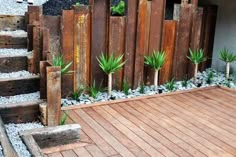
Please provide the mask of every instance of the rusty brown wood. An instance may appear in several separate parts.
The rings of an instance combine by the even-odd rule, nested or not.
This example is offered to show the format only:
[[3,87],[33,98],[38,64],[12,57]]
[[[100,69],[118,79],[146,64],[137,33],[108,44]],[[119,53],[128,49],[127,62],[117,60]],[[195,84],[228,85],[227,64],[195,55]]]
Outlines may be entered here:
[[191,37],[192,21],[192,5],[190,4],[181,4],[180,15],[180,17],[178,25],[178,30],[177,28],[178,34],[176,40],[176,46],[174,64],[173,68],[174,78],[177,80],[181,80],[185,77],[187,73],[187,69],[188,61],[186,57],[188,55],[189,51],[190,41]]
[[2,48],[6,48],[10,47],[14,48],[16,46],[22,46],[20,47],[25,48],[27,45],[27,37],[23,36],[22,37],[18,37],[3,35],[1,36],[0,37],[0,47]]
[[42,8],[42,6],[28,6],[28,14],[29,18],[28,21],[29,19],[29,24],[32,24],[42,26],[42,11],[43,13]]
[[209,58],[207,62],[202,63],[201,67],[200,68],[202,71],[211,66],[213,50],[214,42],[215,32],[217,16],[217,6],[207,6],[206,9],[206,15],[204,33],[204,54]]
[[[158,51],[161,50],[161,43],[163,27],[163,23],[164,19],[165,11],[166,0],[152,0],[151,3],[151,13],[150,28],[149,45],[148,51],[150,55],[154,50]],[[146,84],[150,85],[154,83],[153,82],[154,73],[152,69],[149,68],[147,69]]]
[[136,88],[143,83],[143,76],[144,64],[145,46],[146,37],[148,36],[145,34],[150,32],[147,32],[147,30],[146,25],[148,20],[146,18],[148,6],[146,0],[140,0],[139,3],[138,23],[137,28],[137,32],[136,49],[135,59],[134,74],[134,83],[133,88]]
[[76,7],[74,8],[75,12],[74,19],[74,33],[75,31],[74,40],[74,65],[75,69],[74,82],[74,90],[77,90],[78,86],[83,85],[83,86],[90,85],[90,73],[91,71],[90,66],[91,68],[90,62],[91,52],[90,54],[91,48],[91,10],[90,6],[82,6],[80,7]]
[[0,57],[0,72],[2,73],[6,73],[15,72],[23,70],[27,70],[27,57],[25,56],[5,56],[7,57],[3,56],[5,57]]
[[47,60],[47,54],[50,53],[50,41],[49,43],[50,39],[50,35],[49,30],[48,28],[44,28],[43,31],[43,38],[42,43],[43,41],[42,46],[42,60]]
[[94,0],[90,2],[93,4],[92,11],[92,16],[91,37],[91,82],[93,82],[95,80],[97,84],[100,84],[102,81],[104,84],[105,76],[105,75],[101,69],[100,68],[97,59],[101,54],[103,51],[106,55],[107,54],[107,50],[108,32],[107,34],[108,29],[107,25],[109,21],[108,22],[108,18],[110,14],[109,9],[110,11],[110,1],[108,0]]
[[[74,20],[74,10],[64,10],[62,11],[61,24],[61,42],[62,52],[63,58],[66,63],[67,64],[71,62],[73,62],[74,58],[74,30],[73,32],[74,26],[73,24]],[[74,78],[74,73],[70,74],[62,76],[62,97],[66,97],[69,96],[74,89],[73,90]],[[69,68],[70,72],[74,70],[74,65],[72,64]]]
[[34,26],[36,27],[33,27],[33,61],[32,65],[33,71],[34,74],[38,74],[39,72],[39,63],[41,59],[40,44],[40,28],[38,26]]
[[[193,26],[191,36],[191,41],[190,46],[192,50],[198,50],[202,48],[203,48],[203,44],[202,41],[204,28],[203,27],[203,8],[198,8],[196,12],[196,13],[193,14],[193,24],[194,28]],[[194,73],[194,66],[189,60],[188,69],[188,77],[191,78],[193,77]]]
[[165,20],[164,25],[163,37],[162,39],[163,43],[162,48],[166,55],[166,59],[164,64],[161,70],[160,71],[160,84],[163,84],[167,82],[172,79],[173,76],[172,75],[173,62],[174,58],[175,46],[176,39],[177,21],[171,20]]
[[[109,41],[109,53],[111,56],[112,52],[115,56],[119,56],[124,55],[124,51],[125,31],[125,18],[127,17],[119,17],[111,16],[110,18]],[[113,87],[118,90],[118,89],[121,90],[122,86],[123,72],[123,68],[114,74],[112,82],[113,82]]]
[[49,49],[51,53],[57,55],[61,53],[61,49],[60,34],[61,31],[60,26],[61,17],[59,16],[43,16],[43,26],[49,29],[50,39],[49,46],[50,44],[50,49]]
[[56,126],[58,125],[60,121],[61,103],[61,71],[60,67],[56,67],[52,66],[53,67],[48,67],[46,68],[47,74],[47,110],[48,116],[47,118],[48,122],[48,126]]
[[40,61],[40,99],[47,99],[47,78],[46,78],[47,76],[46,67],[51,65],[47,62],[49,61]]
[[27,27],[27,49],[28,51],[32,51],[33,49],[33,29],[34,25],[30,24],[28,24]]
[[126,27],[125,38],[125,60],[127,60],[126,64],[124,66],[124,78],[130,86],[133,86],[134,72],[134,61],[136,45],[136,37],[137,19],[137,14],[138,4],[138,0],[128,0],[127,3]]

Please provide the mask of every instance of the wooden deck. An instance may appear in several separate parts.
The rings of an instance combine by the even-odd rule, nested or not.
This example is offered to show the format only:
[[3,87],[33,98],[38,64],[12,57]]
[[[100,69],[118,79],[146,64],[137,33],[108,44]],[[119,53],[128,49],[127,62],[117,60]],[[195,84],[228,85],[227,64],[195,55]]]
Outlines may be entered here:
[[49,157],[115,157],[125,156],[128,157],[144,157],[148,156],[159,157],[185,157],[189,156],[206,157],[236,157],[236,91],[226,89],[218,87],[205,88],[207,89],[194,90],[187,92],[178,92],[174,94],[168,94],[160,96],[155,96],[139,98],[128,100],[116,101],[109,104],[99,104],[87,106],[69,108],[69,116],[68,123],[78,123],[82,126],[81,139],[80,143],[62,147],[45,149],[44,152]]

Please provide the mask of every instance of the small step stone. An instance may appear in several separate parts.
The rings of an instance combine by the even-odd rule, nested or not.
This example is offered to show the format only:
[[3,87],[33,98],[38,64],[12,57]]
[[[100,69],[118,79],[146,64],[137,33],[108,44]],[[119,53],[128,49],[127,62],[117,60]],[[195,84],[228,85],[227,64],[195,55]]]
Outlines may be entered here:
[[0,79],[17,78],[25,78],[33,76],[37,76],[36,75],[24,70],[22,71],[7,73],[0,73]]
[[28,52],[27,49],[13,49],[9,48],[11,49],[5,48],[4,49],[0,49],[0,57],[3,56],[3,57],[6,56],[27,56],[32,55],[32,52]]
[[33,92],[35,93],[25,94],[18,95],[7,97],[1,97],[0,95],[0,105],[20,103],[24,102],[35,101],[40,100],[40,92]]
[[3,36],[8,36],[17,37],[15,38],[19,37],[26,38],[27,36],[27,32],[23,30],[18,30],[10,31],[2,30],[4,31],[0,31],[0,36],[3,35],[1,36],[5,35]]

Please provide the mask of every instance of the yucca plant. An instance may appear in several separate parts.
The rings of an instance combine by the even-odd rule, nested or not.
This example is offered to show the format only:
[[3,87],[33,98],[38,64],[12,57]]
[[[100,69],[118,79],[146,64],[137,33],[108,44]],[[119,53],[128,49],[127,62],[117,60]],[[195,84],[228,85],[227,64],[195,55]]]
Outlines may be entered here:
[[75,100],[79,100],[79,97],[84,93],[85,89],[86,88],[82,85],[81,84],[75,92],[72,92],[71,97]]
[[230,63],[235,62],[236,60],[236,55],[235,55],[226,48],[225,48],[221,50],[220,53],[219,59],[225,62],[226,64],[226,77],[227,81],[229,79],[230,69]]
[[165,84],[167,90],[172,91],[176,90],[175,89],[175,82],[174,78],[172,79],[167,83],[166,82],[166,86]]
[[65,125],[67,119],[69,115],[68,116],[68,111],[64,112],[64,113],[61,119],[60,124],[61,125]]
[[146,93],[145,92],[145,86],[143,82],[140,86],[139,92],[142,94]]
[[194,76],[194,81],[195,85],[197,82],[197,78],[198,68],[199,64],[207,60],[207,57],[204,57],[204,53],[203,49],[198,50],[194,51],[193,52],[190,48],[189,50],[190,56],[187,56],[188,59],[195,65]]
[[148,56],[145,56],[145,64],[149,66],[153,69],[155,70],[154,81],[154,86],[155,90],[157,90],[158,84],[158,75],[159,71],[162,67],[165,61],[166,56],[165,55],[164,51],[158,51],[158,52],[154,50],[153,51],[152,55]]
[[69,67],[71,66],[73,62],[71,62],[67,64],[65,62],[63,58],[63,55],[59,54],[61,55],[57,56],[53,55],[52,61],[52,65],[54,66],[58,66],[61,67],[61,73],[62,75],[67,74],[72,72],[73,71],[69,71]]
[[125,13],[125,2],[122,0],[115,6],[112,6],[111,9],[112,16],[113,15],[123,16]]
[[111,95],[112,89],[112,74],[121,69],[122,67],[125,63],[124,61],[123,63],[123,55],[121,55],[117,57],[114,56],[114,53],[113,53],[109,56],[105,56],[103,52],[102,52],[101,56],[98,58],[97,59],[99,63],[99,65],[104,72],[108,75],[108,94]]
[[125,79],[122,83],[122,90],[125,94],[126,95],[130,94],[129,93],[130,86],[126,80]]
[[91,97],[96,98],[99,92],[103,91],[102,86],[102,82],[97,88],[96,83],[94,79],[93,84],[91,84],[91,85],[87,87],[87,90]]

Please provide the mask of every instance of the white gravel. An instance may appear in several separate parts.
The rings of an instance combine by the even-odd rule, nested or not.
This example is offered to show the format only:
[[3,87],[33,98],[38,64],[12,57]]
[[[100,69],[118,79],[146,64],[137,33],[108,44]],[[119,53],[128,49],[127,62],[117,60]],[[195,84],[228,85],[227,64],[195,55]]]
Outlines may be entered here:
[[4,56],[2,57],[7,56],[28,56],[32,55],[32,54],[31,50],[29,53],[27,50],[28,49],[11,49],[3,48],[5,49],[0,49],[0,56]]
[[[0,0],[0,15],[24,15],[27,10],[28,6],[27,0],[22,3],[17,3],[16,0]],[[45,0],[34,0],[34,4],[32,5],[41,5],[47,1]]]
[[9,124],[5,125],[6,131],[9,138],[14,148],[19,156],[20,157],[31,157],[31,155],[27,149],[27,148],[22,141],[19,135],[19,132],[32,129],[38,128],[42,128],[44,126],[40,123],[25,123],[21,124]]
[[27,34],[28,33],[23,30],[16,30],[14,31],[0,31],[0,35],[10,36],[15,37],[25,37],[26,39],[27,35]]
[[30,101],[35,101],[40,100],[40,92],[34,92],[36,93],[24,94],[14,96],[6,97],[0,97],[0,105],[15,103],[18,103]]
[[[171,91],[167,88],[167,84],[161,85],[158,87],[159,91],[155,91],[153,86],[145,86],[144,89],[144,93],[140,93],[140,87],[134,90],[129,89],[128,95],[125,94],[121,91],[112,90],[112,96],[111,94],[110,98],[106,92],[100,92],[95,99],[86,94],[81,95],[78,100],[74,100],[71,98],[62,99],[62,105],[64,106],[77,105],[86,104],[90,104],[96,102],[100,102],[114,100],[120,99],[131,98],[139,96],[149,95],[158,94],[161,90],[161,93],[166,93],[176,91],[185,90],[196,88],[199,88],[193,83],[193,79],[189,79],[191,80],[187,80],[187,86],[183,86],[183,81],[176,81],[174,84],[174,89]],[[236,78],[232,76],[231,77],[231,81],[229,81],[225,80],[225,75],[222,73],[216,72],[216,71],[212,69],[208,69],[202,73],[198,73],[198,82],[200,82],[200,87],[204,87],[220,85],[225,86],[236,89]],[[207,79],[210,73],[214,76],[211,79],[211,83],[207,82]]]
[[4,157],[3,152],[3,150],[0,144],[0,157]]
[[36,75],[24,70],[22,71],[13,72],[9,73],[0,73],[0,79],[15,78],[23,78],[32,76],[36,76]]

